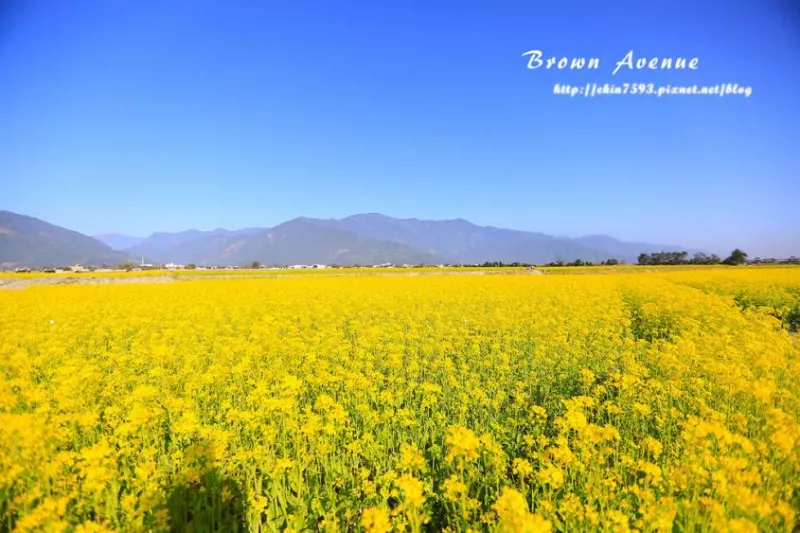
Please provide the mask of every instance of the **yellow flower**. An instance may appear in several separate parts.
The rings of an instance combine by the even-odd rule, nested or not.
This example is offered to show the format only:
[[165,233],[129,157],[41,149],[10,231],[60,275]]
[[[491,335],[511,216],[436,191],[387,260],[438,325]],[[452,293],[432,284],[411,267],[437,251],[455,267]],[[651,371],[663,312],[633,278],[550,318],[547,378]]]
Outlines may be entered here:
[[646,478],[652,483],[659,483],[662,477],[662,472],[660,467],[652,463],[644,461],[640,461],[637,466],[639,471],[645,474]]
[[402,468],[412,471],[425,471],[425,460],[422,454],[414,444],[403,444],[400,451],[401,453],[400,463]]
[[442,488],[444,491],[444,497],[452,501],[458,501],[467,491],[467,486],[459,480],[457,476],[454,474],[444,481]]
[[583,368],[580,372],[581,376],[580,382],[585,388],[589,388],[595,381],[595,373],[588,369]]
[[737,519],[733,519],[728,522],[727,530],[733,533],[757,533],[759,530],[755,523],[745,518],[739,518]]
[[512,462],[512,468],[513,472],[521,478],[524,479],[530,476],[533,472],[533,468],[529,461],[519,458],[515,458]]
[[421,507],[425,500],[423,482],[408,474],[404,474],[395,481],[396,486],[402,491],[403,497],[403,504],[412,509],[417,509]]
[[462,458],[467,461],[473,461],[479,457],[478,449],[480,444],[480,441],[474,432],[461,426],[452,426],[446,439],[446,443],[449,447],[447,460],[451,462],[456,458]]
[[564,427],[568,429],[580,430],[584,428],[588,425],[588,422],[585,415],[581,412],[577,410],[568,410],[564,417]]
[[657,440],[652,437],[648,436],[643,439],[642,444],[645,449],[650,452],[653,458],[657,458],[661,455],[663,448],[663,444]]
[[502,531],[512,533],[532,533],[536,532],[547,533],[551,531],[551,526],[550,522],[537,515],[530,513],[524,497],[517,490],[510,488],[504,488],[500,496],[493,507],[499,518],[501,529]]
[[365,529],[367,533],[386,533],[390,532],[392,528],[390,519],[384,510],[376,507],[370,507],[363,511],[361,519],[361,526]]
[[540,481],[545,484],[550,485],[553,489],[557,489],[564,485],[564,475],[562,470],[556,466],[549,464],[540,470],[537,476]]

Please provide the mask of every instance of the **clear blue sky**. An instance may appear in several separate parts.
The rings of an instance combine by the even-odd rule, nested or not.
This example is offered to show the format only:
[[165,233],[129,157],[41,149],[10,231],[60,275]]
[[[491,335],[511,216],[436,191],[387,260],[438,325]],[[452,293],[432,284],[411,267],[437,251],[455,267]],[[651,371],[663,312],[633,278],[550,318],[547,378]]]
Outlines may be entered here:
[[[625,239],[699,247],[722,253],[741,245],[751,256],[800,254],[800,118],[800,30],[800,12],[789,0],[600,1],[468,1],[68,0],[0,0],[0,208],[27,214],[89,234],[116,232],[137,235],[194,228],[269,226],[297,216],[338,217],[363,212],[432,219],[465,218],[477,223],[571,236],[602,233]],[[699,96],[572,98],[551,94],[554,83],[738,84],[753,87],[751,98]],[[612,73],[615,64],[632,48],[637,57],[699,56],[697,71]],[[599,71],[528,70],[522,53],[533,48],[555,56],[600,57]]]

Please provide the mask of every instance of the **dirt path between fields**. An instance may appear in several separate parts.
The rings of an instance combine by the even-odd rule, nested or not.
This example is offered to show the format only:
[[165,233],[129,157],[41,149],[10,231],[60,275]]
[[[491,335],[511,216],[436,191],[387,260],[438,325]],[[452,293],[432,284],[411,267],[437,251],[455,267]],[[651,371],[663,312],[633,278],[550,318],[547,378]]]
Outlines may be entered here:
[[175,281],[175,278],[169,276],[133,277],[120,277],[120,278],[96,276],[71,276],[67,277],[46,277],[26,279],[0,279],[0,289],[5,289],[16,290],[39,285],[73,285],[77,284],[84,285],[101,285],[127,283],[149,283],[170,282]]
[[257,279],[339,277],[364,277],[397,276],[415,277],[422,276],[465,276],[488,275],[541,275],[541,271],[526,271],[495,271],[435,272],[364,272],[297,274],[276,274],[210,275],[142,276],[120,277],[83,275],[77,276],[29,278],[25,279],[13,278],[0,279],[0,289],[17,290],[32,286],[45,285],[57,286],[64,285],[97,285],[143,283],[162,283],[178,281],[235,279]]

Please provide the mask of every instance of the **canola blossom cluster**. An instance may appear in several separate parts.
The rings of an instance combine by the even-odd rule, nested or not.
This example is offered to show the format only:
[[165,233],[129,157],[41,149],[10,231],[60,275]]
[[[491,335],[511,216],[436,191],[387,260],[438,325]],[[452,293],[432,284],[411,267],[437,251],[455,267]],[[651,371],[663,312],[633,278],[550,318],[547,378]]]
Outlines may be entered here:
[[790,318],[800,296],[800,270],[747,267],[636,273],[535,276],[525,275],[232,279],[200,279],[163,284],[33,286],[20,291],[0,291],[0,531],[361,531],[536,532],[559,531],[797,531],[800,505],[800,343]]

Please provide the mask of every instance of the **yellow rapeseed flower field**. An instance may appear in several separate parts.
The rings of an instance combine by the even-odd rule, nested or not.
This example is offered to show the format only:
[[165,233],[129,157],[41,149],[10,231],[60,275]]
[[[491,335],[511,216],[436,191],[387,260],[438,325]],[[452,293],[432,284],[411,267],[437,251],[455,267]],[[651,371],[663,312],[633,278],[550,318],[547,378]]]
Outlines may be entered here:
[[629,271],[559,275],[292,277],[269,279],[198,279],[173,283],[42,286],[0,291],[0,531],[454,531],[797,531],[800,506],[800,350],[794,318],[800,311],[800,268],[762,269],[748,267],[652,272]]

